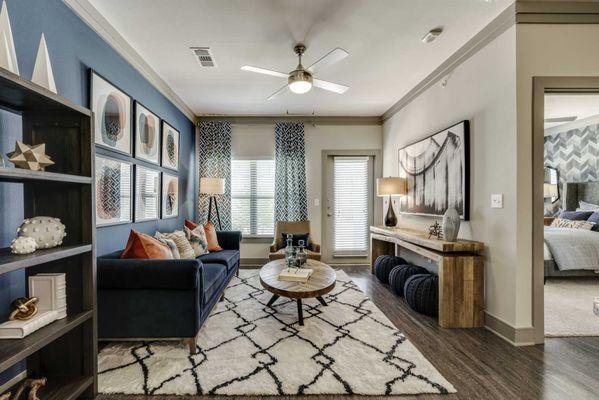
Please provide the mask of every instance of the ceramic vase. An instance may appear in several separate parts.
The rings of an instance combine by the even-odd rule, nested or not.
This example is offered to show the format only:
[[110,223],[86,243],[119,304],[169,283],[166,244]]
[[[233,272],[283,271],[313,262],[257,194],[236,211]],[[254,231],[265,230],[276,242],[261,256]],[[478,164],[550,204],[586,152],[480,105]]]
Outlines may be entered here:
[[458,236],[460,225],[460,216],[458,212],[455,208],[448,208],[445,213],[443,217],[443,221],[442,226],[444,239],[447,241],[452,242],[456,241]]

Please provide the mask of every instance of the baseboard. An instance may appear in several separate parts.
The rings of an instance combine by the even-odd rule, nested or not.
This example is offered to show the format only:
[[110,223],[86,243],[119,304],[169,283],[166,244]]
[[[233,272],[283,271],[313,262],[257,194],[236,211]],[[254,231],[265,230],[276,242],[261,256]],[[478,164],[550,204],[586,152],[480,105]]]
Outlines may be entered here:
[[485,313],[485,328],[492,332],[509,343],[515,346],[529,346],[535,344],[534,337],[534,327],[516,328],[502,320],[486,312]]
[[0,387],[0,394],[4,393],[17,383],[27,377],[27,371],[25,370],[18,374],[2,385]]
[[240,261],[240,268],[248,268],[261,267],[267,263],[269,262],[268,258],[242,258]]

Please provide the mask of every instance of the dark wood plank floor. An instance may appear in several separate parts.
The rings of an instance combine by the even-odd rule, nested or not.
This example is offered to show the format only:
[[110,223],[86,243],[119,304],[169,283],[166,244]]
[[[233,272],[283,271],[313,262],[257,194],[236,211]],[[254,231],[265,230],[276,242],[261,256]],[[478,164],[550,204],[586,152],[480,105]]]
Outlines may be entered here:
[[[346,267],[344,269],[384,313],[456,388],[457,393],[452,395],[391,396],[383,398],[418,399],[544,399],[575,400],[599,399],[599,337],[589,338],[549,338],[544,345],[515,348],[486,329],[440,329],[434,319],[415,313],[385,285],[377,281],[365,267]],[[177,396],[144,396],[100,395],[99,400],[133,400],[230,399],[241,399],[249,397],[210,396],[191,397]],[[346,400],[361,399],[379,399],[379,397],[341,396],[272,396],[268,397],[254,396],[248,398],[253,400],[274,399]]]

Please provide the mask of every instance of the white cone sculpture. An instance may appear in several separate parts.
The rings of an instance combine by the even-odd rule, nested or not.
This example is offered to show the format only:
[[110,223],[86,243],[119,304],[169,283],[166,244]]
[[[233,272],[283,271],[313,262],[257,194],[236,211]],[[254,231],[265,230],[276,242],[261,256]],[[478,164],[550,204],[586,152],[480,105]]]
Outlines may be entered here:
[[3,0],[0,12],[0,67],[18,75],[19,73],[18,65],[16,55],[9,16],[6,2]]
[[44,34],[42,34],[40,41],[32,78],[32,82],[37,84],[57,94],[57,92],[52,69]]

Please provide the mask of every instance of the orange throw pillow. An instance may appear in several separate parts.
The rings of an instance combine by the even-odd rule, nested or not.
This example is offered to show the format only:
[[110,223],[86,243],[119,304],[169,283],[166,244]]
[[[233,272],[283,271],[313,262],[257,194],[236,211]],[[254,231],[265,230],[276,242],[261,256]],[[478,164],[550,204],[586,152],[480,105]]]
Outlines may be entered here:
[[193,231],[195,229],[200,225],[198,224],[197,224],[187,219],[185,219],[184,225],[189,229]]
[[213,223],[209,221],[204,225],[204,229],[206,236],[208,247],[208,251],[210,252],[223,250],[220,246],[217,239],[216,230]]
[[159,241],[159,240],[152,237],[134,230],[131,230],[127,245],[121,256],[122,259],[172,259],[173,257],[169,247]]

